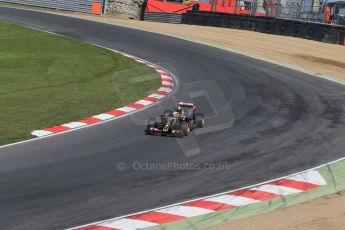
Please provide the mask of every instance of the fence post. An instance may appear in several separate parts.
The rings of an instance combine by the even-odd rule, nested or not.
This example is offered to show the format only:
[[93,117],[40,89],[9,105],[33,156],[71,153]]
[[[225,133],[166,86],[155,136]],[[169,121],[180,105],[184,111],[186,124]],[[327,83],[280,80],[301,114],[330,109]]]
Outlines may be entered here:
[[[139,20],[144,21],[146,8],[147,6],[147,0],[144,0],[140,8],[141,8],[140,11],[140,16]],[[108,0],[104,0],[106,1]]]
[[107,4],[108,0],[103,0],[102,5],[102,15],[106,14],[107,8]]

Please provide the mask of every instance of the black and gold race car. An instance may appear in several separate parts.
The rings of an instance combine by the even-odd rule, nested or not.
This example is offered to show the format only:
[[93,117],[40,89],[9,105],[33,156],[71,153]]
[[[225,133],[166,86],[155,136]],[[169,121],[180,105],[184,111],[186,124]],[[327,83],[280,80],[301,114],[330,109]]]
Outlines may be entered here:
[[147,134],[157,135],[161,135],[179,137],[187,136],[194,128],[200,128],[204,127],[205,119],[204,114],[196,112],[196,104],[189,102],[178,102],[176,108],[173,110],[166,110],[163,115],[158,118],[149,118],[146,131]]

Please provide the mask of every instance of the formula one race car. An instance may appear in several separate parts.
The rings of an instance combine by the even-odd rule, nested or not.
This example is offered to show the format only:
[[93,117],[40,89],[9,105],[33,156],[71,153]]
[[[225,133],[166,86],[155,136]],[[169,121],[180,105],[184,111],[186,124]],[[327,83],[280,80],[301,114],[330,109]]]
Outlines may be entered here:
[[166,110],[163,115],[158,118],[149,118],[146,131],[147,134],[159,135],[172,136],[179,137],[188,136],[191,130],[198,127],[200,128],[204,127],[205,121],[204,114],[196,112],[196,106],[194,103],[184,102],[178,102],[177,107],[173,110]]

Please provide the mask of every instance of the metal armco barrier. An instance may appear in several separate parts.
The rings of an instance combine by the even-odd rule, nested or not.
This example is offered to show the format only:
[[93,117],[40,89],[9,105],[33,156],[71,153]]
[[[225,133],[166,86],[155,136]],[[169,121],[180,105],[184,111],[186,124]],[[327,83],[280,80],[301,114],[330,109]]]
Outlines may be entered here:
[[103,14],[105,9],[104,5],[106,1],[107,0],[0,0],[0,2],[16,3],[19,4],[35,6],[48,8],[78,12],[93,14],[99,14],[97,15]]
[[190,11],[182,15],[182,24],[188,24],[210,26],[249,30],[265,33],[280,35],[297,37],[307,39],[329,43],[345,45],[345,26],[337,26],[326,24],[317,23],[286,19],[267,17],[259,17],[244,15],[229,14],[212,12],[192,12]]
[[147,21],[160,22],[165,23],[180,24],[182,19],[182,14],[171,13],[157,12],[145,12],[142,17],[141,20]]

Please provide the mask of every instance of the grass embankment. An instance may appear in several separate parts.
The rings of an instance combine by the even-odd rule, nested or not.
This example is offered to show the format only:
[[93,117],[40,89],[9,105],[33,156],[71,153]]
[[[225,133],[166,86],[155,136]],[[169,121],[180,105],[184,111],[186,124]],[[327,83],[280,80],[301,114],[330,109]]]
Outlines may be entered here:
[[74,39],[61,37],[11,24],[0,22],[0,145],[30,138],[32,130],[45,128],[76,120],[117,108],[141,98],[160,86],[160,77],[154,70],[115,53]]

